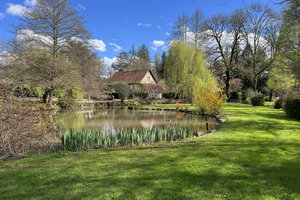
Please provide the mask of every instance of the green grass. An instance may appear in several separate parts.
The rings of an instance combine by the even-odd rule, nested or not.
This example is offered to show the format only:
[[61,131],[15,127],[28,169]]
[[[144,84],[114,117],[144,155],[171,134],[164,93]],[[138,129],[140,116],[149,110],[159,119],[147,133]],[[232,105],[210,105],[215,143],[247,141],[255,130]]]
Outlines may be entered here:
[[77,153],[63,152],[48,155],[32,157],[22,160],[5,162],[0,164],[0,199],[154,199],[247,199],[251,200],[262,199],[300,199],[300,123],[294,120],[286,118],[282,110],[274,110],[270,106],[260,107],[253,107],[248,105],[234,104],[224,104],[224,111],[228,120],[213,134],[198,138],[192,138],[184,141],[168,143],[162,143],[131,148],[130,147],[113,150],[82,152]]

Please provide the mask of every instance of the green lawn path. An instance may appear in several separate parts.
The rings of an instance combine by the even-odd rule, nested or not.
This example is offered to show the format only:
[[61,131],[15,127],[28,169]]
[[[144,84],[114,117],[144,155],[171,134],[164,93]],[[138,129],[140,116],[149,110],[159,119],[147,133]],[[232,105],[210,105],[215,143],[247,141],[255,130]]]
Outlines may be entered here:
[[300,199],[300,122],[287,118],[282,110],[275,110],[271,106],[259,107],[253,107],[249,105],[226,103],[223,109],[227,121],[220,126],[214,134],[179,142],[165,143],[131,148],[127,147],[114,150],[104,150],[85,152],[63,152],[40,156],[36,156],[21,160],[0,163],[0,199],[151,199],[155,200],[162,199],[247,199],[251,200],[264,199],[268,200],[275,199]]

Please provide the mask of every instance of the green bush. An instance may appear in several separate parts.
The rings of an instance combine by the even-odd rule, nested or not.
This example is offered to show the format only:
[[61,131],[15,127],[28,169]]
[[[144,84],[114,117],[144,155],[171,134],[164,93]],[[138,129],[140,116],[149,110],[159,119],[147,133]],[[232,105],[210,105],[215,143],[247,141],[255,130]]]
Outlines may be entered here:
[[242,93],[237,91],[231,91],[230,94],[230,100],[234,100],[241,101],[242,97]]
[[260,94],[257,95],[251,98],[251,104],[254,106],[264,106],[265,100],[265,99],[264,95]]
[[58,98],[62,98],[62,97],[66,96],[66,90],[65,89],[57,88],[54,90],[54,96]]
[[60,108],[65,109],[69,109],[75,106],[75,102],[76,103],[74,98],[72,96],[68,95],[64,96],[61,97],[60,95],[58,98],[58,102],[57,104]]
[[112,88],[114,89],[117,94],[119,99],[121,99],[121,101],[123,101],[128,98],[129,92],[129,87],[127,83],[125,82],[119,82],[112,84]]
[[247,90],[243,90],[242,93],[242,100],[245,101],[251,100],[251,98],[255,97],[257,95],[256,91],[255,93],[252,89],[245,89]]
[[284,109],[288,117],[294,118],[300,120],[300,92],[296,92],[298,93],[293,93],[289,95],[288,96],[285,103]]
[[78,90],[74,89],[72,89],[71,92],[71,94],[73,98],[78,100],[82,100],[84,96],[84,93]]
[[42,87],[37,87],[39,86],[35,87],[31,87],[32,96],[34,97],[41,98],[43,95],[45,91]]
[[25,86],[21,87],[17,86],[19,87],[17,87],[13,90],[13,94],[16,96],[21,97],[19,96],[26,97],[32,97],[33,95],[31,89],[31,88]]
[[276,100],[274,105],[274,109],[281,109],[282,107],[283,100],[284,99],[280,98]]

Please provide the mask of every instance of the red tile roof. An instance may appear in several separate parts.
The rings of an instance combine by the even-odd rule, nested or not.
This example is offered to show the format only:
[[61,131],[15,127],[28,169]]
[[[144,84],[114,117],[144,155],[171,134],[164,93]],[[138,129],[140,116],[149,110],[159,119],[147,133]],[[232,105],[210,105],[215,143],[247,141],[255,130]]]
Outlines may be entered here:
[[129,84],[133,84],[140,83],[141,81],[145,76],[148,71],[149,71],[155,81],[157,81],[156,80],[151,71],[152,70],[146,69],[144,69],[142,70],[129,71],[123,72],[116,72],[112,77],[108,79],[107,84],[112,84],[116,82],[125,82]]

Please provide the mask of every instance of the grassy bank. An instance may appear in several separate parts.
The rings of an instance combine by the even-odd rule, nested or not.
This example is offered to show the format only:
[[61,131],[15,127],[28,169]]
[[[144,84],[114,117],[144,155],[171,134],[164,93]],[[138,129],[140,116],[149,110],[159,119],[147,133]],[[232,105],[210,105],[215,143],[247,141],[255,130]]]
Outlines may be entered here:
[[1,199],[252,199],[300,199],[300,123],[285,117],[283,111],[273,109],[269,106],[261,107],[253,107],[248,105],[234,104],[224,104],[224,110],[227,120],[214,134],[198,138],[192,138],[181,142],[163,143],[132,148],[123,148],[115,150],[94,151],[75,153],[63,152],[55,154],[33,157],[22,160],[0,163],[0,189]]

